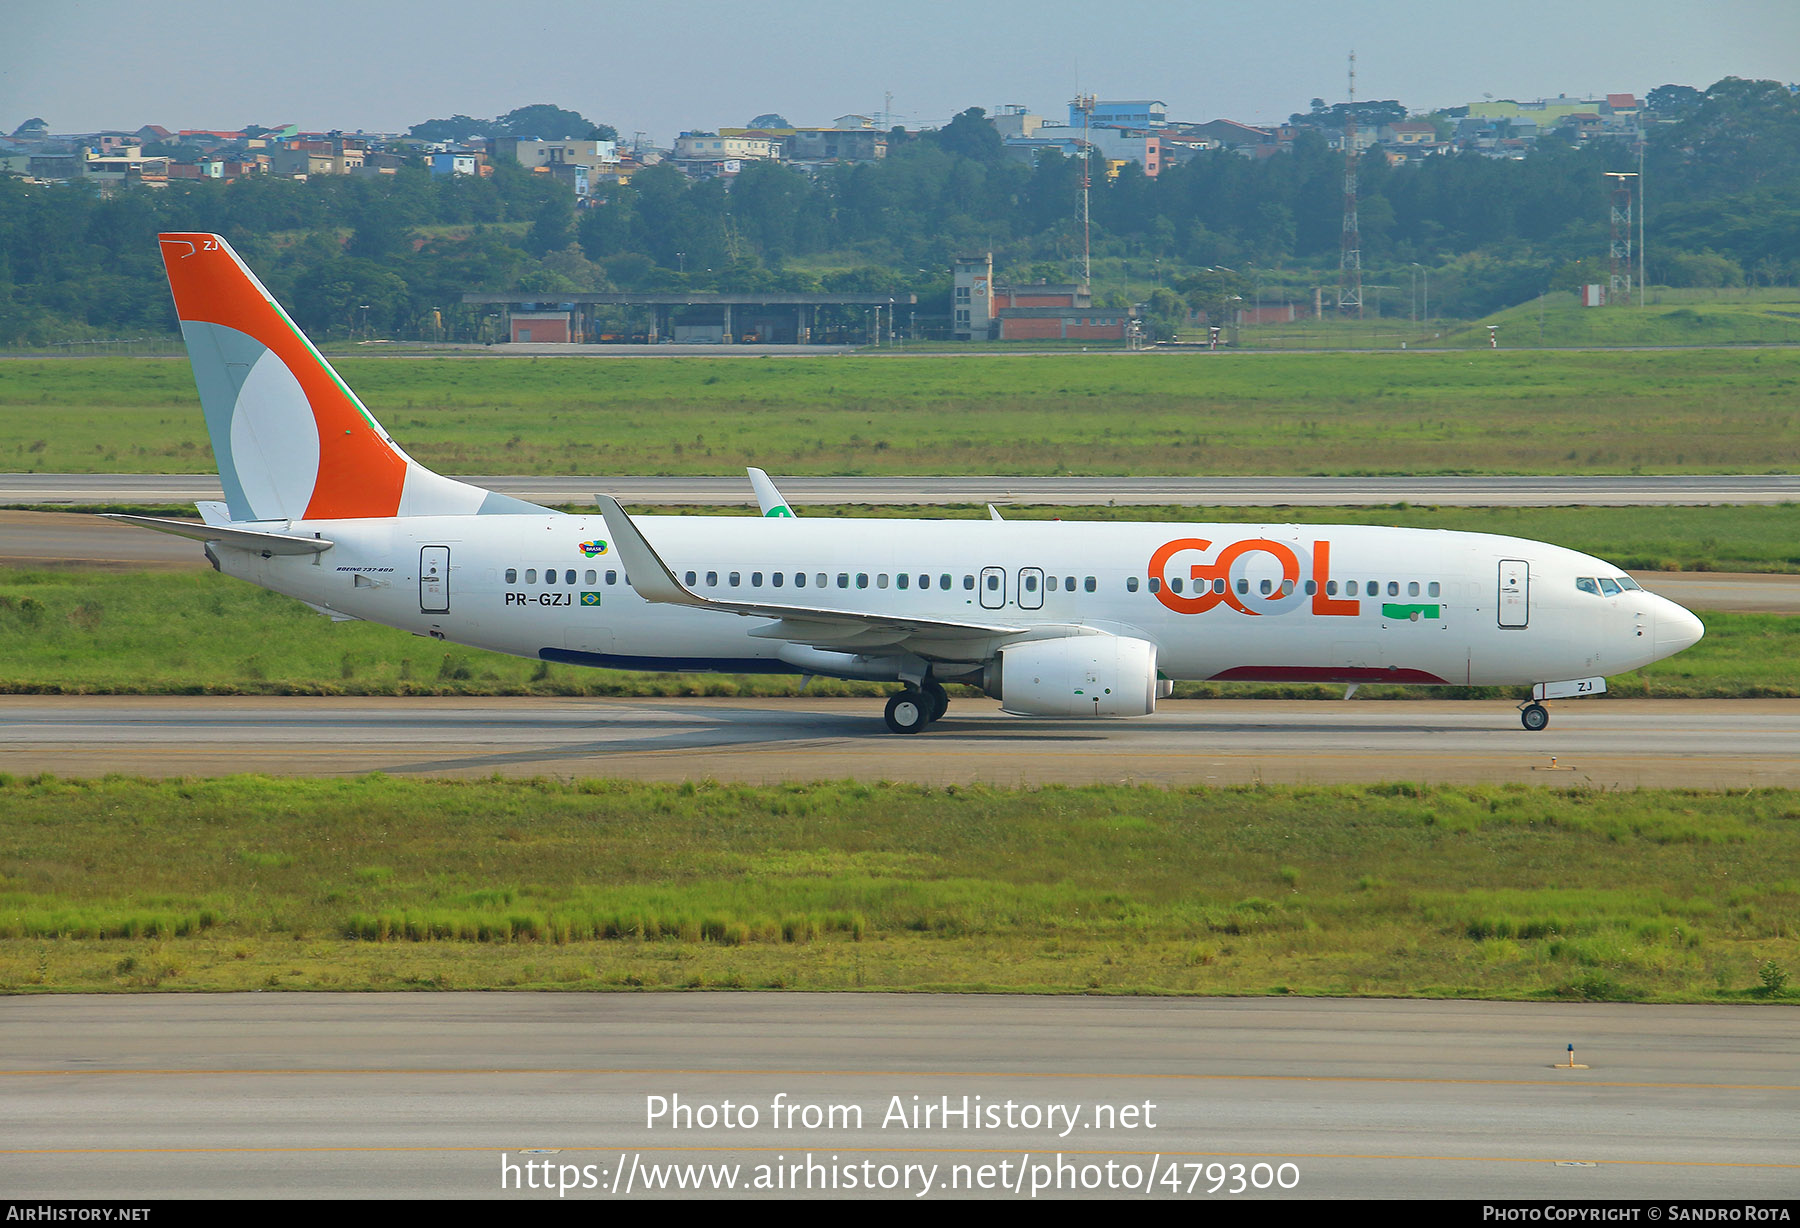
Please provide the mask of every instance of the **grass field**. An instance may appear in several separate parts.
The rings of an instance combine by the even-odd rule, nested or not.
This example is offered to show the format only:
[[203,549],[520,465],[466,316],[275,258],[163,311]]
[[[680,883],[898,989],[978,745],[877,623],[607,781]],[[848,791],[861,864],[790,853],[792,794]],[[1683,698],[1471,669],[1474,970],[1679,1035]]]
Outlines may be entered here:
[[[107,694],[408,695],[779,695],[796,693],[800,679],[790,675],[649,674],[580,668],[446,645],[366,622],[332,623],[299,603],[210,571],[117,573],[61,569],[48,571],[0,570],[0,693]],[[1705,640],[1678,656],[1610,681],[1618,695],[1662,697],[1800,696],[1800,619],[1771,615],[1710,613]],[[1341,689],[1306,685],[1182,684],[1177,697],[1339,697]],[[1363,688],[1363,697],[1495,696],[1495,688]],[[808,686],[813,695],[878,694],[889,688],[820,678]]]
[[[1250,474],[1776,472],[1800,468],[1800,352],[1709,350],[1617,353],[1501,352],[1471,353],[1131,355],[612,360],[448,358],[343,359],[340,369],[384,424],[415,457],[447,473],[731,474],[755,463],[777,474]],[[193,472],[213,464],[190,374],[178,359],[92,359],[0,362],[0,466],[29,472]]]
[[1800,957],[1800,797],[1790,792],[1614,794],[1520,788],[1048,789],[1036,792],[827,783],[781,787],[369,779],[342,781],[0,780],[0,992],[154,989],[633,988],[929,989],[1239,994],[1295,993],[1688,1001],[1772,1001]]
[[1642,309],[1634,296],[1629,304],[1584,309],[1573,292],[1557,292],[1449,330],[1437,344],[1479,348],[1488,346],[1487,324],[1497,325],[1502,347],[1563,346],[1705,346],[1735,344],[1800,344],[1800,288],[1760,289],[1649,289]]

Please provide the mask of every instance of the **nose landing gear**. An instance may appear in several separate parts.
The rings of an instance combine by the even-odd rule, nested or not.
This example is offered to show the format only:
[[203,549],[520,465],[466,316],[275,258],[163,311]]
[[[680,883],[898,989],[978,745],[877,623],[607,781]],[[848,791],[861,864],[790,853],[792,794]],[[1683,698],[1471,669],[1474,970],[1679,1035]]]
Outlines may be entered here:
[[1523,726],[1527,731],[1536,732],[1545,729],[1549,722],[1549,713],[1546,707],[1540,703],[1533,701],[1520,707],[1521,721]]

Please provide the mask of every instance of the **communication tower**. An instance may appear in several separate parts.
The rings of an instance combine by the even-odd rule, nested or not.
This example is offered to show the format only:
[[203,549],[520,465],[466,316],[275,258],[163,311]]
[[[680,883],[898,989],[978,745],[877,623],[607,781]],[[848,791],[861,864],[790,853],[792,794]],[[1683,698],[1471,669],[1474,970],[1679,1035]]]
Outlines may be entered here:
[[1091,290],[1091,251],[1089,213],[1089,196],[1091,185],[1091,145],[1089,139],[1091,117],[1096,103],[1096,97],[1091,94],[1081,94],[1071,101],[1071,107],[1080,111],[1083,117],[1083,148],[1080,175],[1081,201],[1081,215],[1083,230],[1083,261],[1082,284],[1084,290]]
[[1345,158],[1344,189],[1344,210],[1340,261],[1339,312],[1346,315],[1352,312],[1360,319],[1363,314],[1362,279],[1359,225],[1357,213],[1355,78],[1355,55],[1353,50],[1349,58],[1349,93],[1344,136]]
[[1609,252],[1609,278],[1608,303],[1629,305],[1634,271],[1632,222],[1633,184],[1629,182],[1638,178],[1635,172],[1606,172],[1603,177],[1613,181],[1610,191],[1610,210],[1611,230]]

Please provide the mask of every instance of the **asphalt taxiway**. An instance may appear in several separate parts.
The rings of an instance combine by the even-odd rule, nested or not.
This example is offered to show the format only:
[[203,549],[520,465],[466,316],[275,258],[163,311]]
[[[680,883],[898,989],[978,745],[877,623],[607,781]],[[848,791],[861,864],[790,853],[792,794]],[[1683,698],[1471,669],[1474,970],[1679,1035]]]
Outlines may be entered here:
[[878,699],[757,699],[66,697],[0,696],[0,762],[9,772],[93,776],[115,772],[160,776],[242,773],[334,777],[375,771],[443,776],[608,777],[672,781],[703,779],[752,783],[847,778],[939,784],[981,782],[1007,786],[1135,782],[1167,785],[1410,780],[1451,783],[1515,782],[1568,787],[1800,787],[1800,700],[1699,701],[1596,699],[1555,704],[1549,729],[1527,733],[1507,701],[1164,701],[1154,716],[1126,721],[1072,722],[1008,717],[988,698],[958,698],[945,718],[914,737],[887,733]]
[[[45,997],[1,999],[0,1184],[10,1199],[253,1197],[558,1198],[557,1190],[502,1189],[503,1156],[514,1165],[593,1166],[595,1185],[567,1197],[647,1195],[648,1165],[713,1164],[713,1175],[686,1196],[746,1196],[757,1165],[814,1164],[812,1185],[779,1196],[860,1197],[841,1183],[846,1170],[899,1181],[907,1164],[932,1169],[893,1197],[1021,1197],[1063,1172],[1061,1196],[1126,1197],[1131,1189],[1075,1186],[1134,1174],[1151,1196],[1322,1198],[1790,1199],[1800,1187],[1800,1072],[1794,1063],[1792,1010],[1617,1005],[1252,999],[1189,1000],[877,995],[426,994]],[[676,1099],[693,1109],[732,1102],[734,1124],[676,1126]],[[1023,1188],[951,1189],[962,1172],[1019,1179]],[[992,1110],[917,1124],[921,1107]],[[738,1192],[718,1189],[720,1166],[737,1166]],[[671,1110],[652,1125],[656,1096]]]

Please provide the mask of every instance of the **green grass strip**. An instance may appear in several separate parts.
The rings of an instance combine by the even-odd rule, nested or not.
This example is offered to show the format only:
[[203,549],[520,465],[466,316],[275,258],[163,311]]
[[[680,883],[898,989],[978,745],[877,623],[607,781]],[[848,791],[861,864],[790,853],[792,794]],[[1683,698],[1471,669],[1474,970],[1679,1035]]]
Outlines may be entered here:
[[1517,787],[1047,788],[1038,791],[829,782],[775,786],[370,778],[346,780],[0,778],[0,991],[455,988],[777,987],[1213,994],[1285,993],[1668,1001],[1778,1001],[1800,956],[1800,793],[1610,792]]

